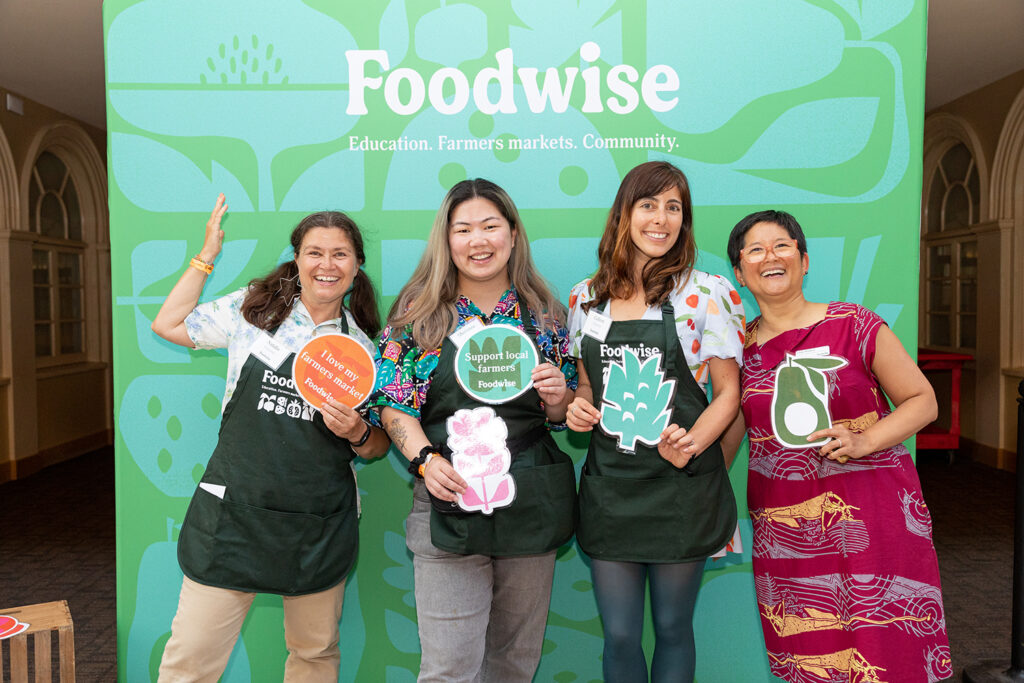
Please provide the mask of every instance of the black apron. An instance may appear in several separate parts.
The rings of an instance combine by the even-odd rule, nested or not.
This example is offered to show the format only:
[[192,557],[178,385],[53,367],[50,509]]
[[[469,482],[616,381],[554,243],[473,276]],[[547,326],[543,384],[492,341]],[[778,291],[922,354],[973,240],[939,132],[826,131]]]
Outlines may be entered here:
[[[570,457],[558,448],[545,426],[546,418],[536,391],[532,389],[506,403],[491,406],[508,427],[508,443],[512,458],[509,473],[515,481],[516,495],[510,506],[496,509],[492,514],[457,512],[443,514],[431,508],[431,541],[437,548],[456,554],[479,554],[491,556],[511,556],[539,554],[558,548],[571,538],[575,524],[576,501],[574,468]],[[421,425],[430,443],[446,445],[447,439],[446,419],[460,409],[470,409],[485,405],[468,396],[455,379],[454,364],[457,349],[448,337],[442,343],[441,352],[421,415]],[[520,304],[520,317],[527,335],[532,339],[537,334],[524,305]],[[516,450],[516,442],[526,445]]]
[[[217,445],[202,478],[202,483],[227,487],[223,499],[199,486],[185,516],[178,542],[178,561],[185,575],[202,584],[235,590],[295,596],[323,591],[340,583],[352,567],[358,547],[357,491],[350,463],[354,455],[347,441],[336,436],[326,426],[319,411],[310,409],[290,386],[294,352],[275,371],[252,354],[246,359],[233,395],[224,410]],[[348,333],[347,321],[342,311],[342,332]]]
[[[599,425],[594,428],[580,482],[578,544],[589,556],[603,560],[657,563],[684,562],[703,559],[721,549],[734,532],[737,516],[736,505],[719,443],[712,444],[683,471],[661,457],[656,447],[637,442],[635,454],[619,451],[616,438],[605,434]],[[690,429],[709,402],[689,370],[677,337],[673,306],[667,302],[662,307],[662,320],[612,321],[604,343],[584,334],[580,353],[593,389],[595,407],[600,409],[605,385],[604,369],[616,356],[602,361],[601,347],[651,347],[661,354],[660,368],[668,379],[677,380],[669,423]]]

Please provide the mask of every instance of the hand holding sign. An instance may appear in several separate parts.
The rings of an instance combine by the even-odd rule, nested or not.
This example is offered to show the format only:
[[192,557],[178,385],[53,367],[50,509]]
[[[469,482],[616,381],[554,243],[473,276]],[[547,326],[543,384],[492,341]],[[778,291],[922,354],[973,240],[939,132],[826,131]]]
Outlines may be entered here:
[[560,405],[565,398],[567,387],[565,377],[561,371],[551,363],[545,362],[533,368],[531,375],[533,385],[546,405]]
[[351,408],[360,406],[370,394],[375,382],[375,370],[373,360],[368,351],[352,336],[341,334],[329,334],[316,337],[309,342],[296,354],[293,366],[293,380],[300,395],[310,405],[322,411],[333,400]]

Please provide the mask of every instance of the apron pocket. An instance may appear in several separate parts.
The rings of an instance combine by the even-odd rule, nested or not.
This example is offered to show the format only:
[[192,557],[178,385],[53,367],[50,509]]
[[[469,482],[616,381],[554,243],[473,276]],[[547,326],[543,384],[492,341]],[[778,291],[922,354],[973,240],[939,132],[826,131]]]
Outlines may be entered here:
[[355,557],[358,540],[358,530],[354,509],[346,509],[325,517],[306,513],[281,512],[220,499],[200,489],[194,497],[179,540],[179,557],[183,570],[191,569],[201,583],[244,591],[295,595],[325,590],[341,581],[350,569]]
[[510,506],[498,509],[491,515],[476,512],[470,513],[440,514],[432,509],[430,520],[431,542],[434,547],[456,554],[477,554],[500,557],[546,553],[571,539],[575,520],[575,475],[572,463],[566,458],[565,462],[542,466],[513,469],[510,473],[516,481],[516,496]]
[[576,519],[576,489],[575,472],[571,460],[562,463],[510,470],[516,482],[516,498],[510,506],[495,512],[495,527],[496,545],[500,548],[509,547],[508,553],[529,554],[546,552],[566,543],[572,536]]
[[589,555],[604,560],[644,562],[679,562],[696,560],[709,555],[724,545],[736,522],[735,502],[723,467],[695,476],[675,475],[650,479],[638,479],[585,475],[580,479],[580,520],[577,535],[581,548]]

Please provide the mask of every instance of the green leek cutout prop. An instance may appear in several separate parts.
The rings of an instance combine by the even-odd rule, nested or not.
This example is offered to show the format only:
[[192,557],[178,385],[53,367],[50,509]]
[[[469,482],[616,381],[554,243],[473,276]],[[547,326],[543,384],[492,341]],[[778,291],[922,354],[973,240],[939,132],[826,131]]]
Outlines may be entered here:
[[609,364],[601,409],[601,429],[610,436],[618,437],[618,449],[628,453],[635,453],[637,441],[652,446],[660,442],[660,435],[669,422],[676,381],[666,380],[660,368],[661,354],[650,355],[642,364],[635,351],[624,347],[621,361]]

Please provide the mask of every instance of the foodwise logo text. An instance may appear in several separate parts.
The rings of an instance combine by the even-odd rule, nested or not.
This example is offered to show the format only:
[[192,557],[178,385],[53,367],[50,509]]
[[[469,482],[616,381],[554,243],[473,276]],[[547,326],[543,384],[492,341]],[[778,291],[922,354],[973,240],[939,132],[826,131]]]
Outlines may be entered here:
[[[456,67],[443,67],[432,74],[426,82],[418,71],[405,67],[390,70],[389,54],[384,50],[346,50],[350,96],[346,109],[348,115],[368,115],[367,93],[383,89],[384,101],[389,110],[399,115],[414,115],[427,103],[441,114],[452,115],[460,113],[468,106],[471,97],[477,110],[488,115],[517,113],[521,103],[516,96],[518,82],[526,105],[532,113],[565,113],[573,95],[581,90],[584,97],[581,112],[600,113],[606,109],[616,114],[630,114],[641,104],[655,112],[670,111],[680,98],[670,95],[680,88],[680,78],[673,68],[664,64],[653,65],[641,75],[638,69],[628,64],[619,64],[602,73],[601,66],[556,68],[548,67],[541,78],[539,69],[532,67],[515,67],[514,49],[506,48],[495,53],[495,66],[483,68],[471,77]],[[593,63],[601,56],[600,46],[593,42],[585,42],[578,53],[583,62]],[[379,70],[381,75],[369,76],[368,70]]]

